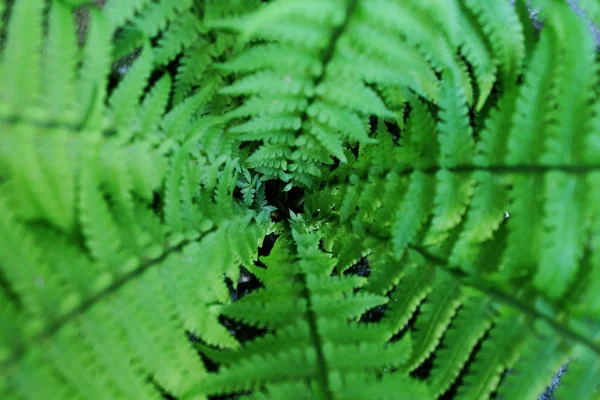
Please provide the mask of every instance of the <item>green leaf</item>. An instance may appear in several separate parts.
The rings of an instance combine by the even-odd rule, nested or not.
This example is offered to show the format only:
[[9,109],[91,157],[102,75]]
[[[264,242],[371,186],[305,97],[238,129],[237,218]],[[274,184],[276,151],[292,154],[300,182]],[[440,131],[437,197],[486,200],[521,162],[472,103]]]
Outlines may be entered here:
[[117,126],[125,128],[129,128],[133,125],[137,107],[141,96],[147,84],[147,80],[150,75],[152,67],[152,54],[149,48],[145,48],[133,65],[127,72],[124,79],[120,83],[111,95],[109,99],[109,103],[112,113],[113,123]]
[[460,289],[459,285],[450,277],[439,275],[435,279],[431,288],[431,293],[420,307],[418,316],[413,329],[412,334],[414,342],[412,354],[406,365],[406,370],[411,371],[417,368],[434,351],[455,314],[457,309],[460,305],[464,296]]
[[392,239],[394,255],[397,260],[401,259],[404,253],[406,247],[413,239],[426,220],[433,200],[433,180],[426,175],[416,170],[410,177],[410,183],[406,194],[402,202],[395,215],[392,227]]
[[498,61],[499,67],[505,82],[509,87],[516,83],[516,79],[521,70],[525,54],[525,49],[523,32],[523,28],[516,12],[514,5],[507,2],[480,2],[476,0],[467,0],[466,4],[477,16],[481,24],[483,30],[489,39],[491,46]]
[[168,103],[171,89],[171,80],[170,75],[166,74],[156,83],[145,97],[143,102],[137,111],[138,130],[142,136],[149,137],[157,131],[161,120]]
[[76,94],[75,81],[76,64],[79,58],[74,20],[70,9],[58,1],[53,1],[51,7],[49,19],[49,29],[47,41],[45,47],[42,76],[44,80],[42,95],[43,103],[53,117],[59,119],[67,117],[73,117],[69,113],[75,105],[75,98]]
[[468,368],[462,384],[458,390],[457,400],[477,400],[485,398],[497,387],[500,381],[501,375],[505,368],[509,368],[514,364],[525,341],[524,324],[523,318],[514,315],[506,314],[499,317],[487,340],[482,343],[482,348],[475,354],[475,358]]
[[429,381],[431,391],[439,396],[446,392],[456,380],[469,358],[476,345],[481,339],[491,326],[491,322],[487,314],[490,304],[479,296],[470,296],[463,303],[456,316],[453,320],[449,328],[445,333],[439,349],[435,352],[433,369],[430,374]]
[[40,73],[41,69],[42,51],[43,15],[46,2],[39,0],[23,0],[15,2],[12,8],[11,17],[7,29],[7,38],[0,67],[0,98],[14,107],[15,111],[20,111],[24,108],[39,103],[42,86],[42,82]]
[[419,267],[417,268],[409,268],[406,273],[390,296],[387,311],[384,316],[384,321],[385,325],[389,326],[390,336],[403,329],[423,299],[431,292],[434,279],[434,275],[432,269],[427,267]]

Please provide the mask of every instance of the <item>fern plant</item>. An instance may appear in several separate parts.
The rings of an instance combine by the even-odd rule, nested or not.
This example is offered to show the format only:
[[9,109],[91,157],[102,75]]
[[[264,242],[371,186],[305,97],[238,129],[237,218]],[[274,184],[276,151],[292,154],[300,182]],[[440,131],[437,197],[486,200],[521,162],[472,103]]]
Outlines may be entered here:
[[[205,399],[228,398],[265,399],[537,399],[563,364],[568,367],[555,394],[557,399],[596,399],[600,390],[600,110],[598,54],[589,24],[561,0],[511,1],[455,0],[277,0],[269,1],[79,0],[2,0],[0,100],[0,397],[8,399]],[[594,0],[579,2],[591,22],[600,23],[600,5]],[[543,27],[536,29],[530,21],[528,7],[538,7]],[[249,278],[253,283],[248,290],[239,290]]]

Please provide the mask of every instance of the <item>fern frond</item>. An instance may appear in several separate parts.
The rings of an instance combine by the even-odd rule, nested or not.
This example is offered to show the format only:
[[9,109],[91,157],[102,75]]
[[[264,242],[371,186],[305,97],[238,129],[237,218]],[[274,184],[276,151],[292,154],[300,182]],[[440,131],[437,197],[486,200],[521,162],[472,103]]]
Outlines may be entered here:
[[161,119],[166,109],[171,89],[171,80],[170,75],[165,75],[156,83],[145,97],[141,106],[137,111],[137,124],[136,129],[142,137],[151,139],[158,129]]
[[[413,10],[386,0],[374,7],[365,7],[359,2],[349,2],[346,9],[333,2],[311,2],[307,5],[289,1],[266,6],[256,13],[235,21],[228,20],[223,26],[242,30],[242,43],[255,39],[265,39],[269,43],[256,45],[240,55],[239,59],[225,63],[224,68],[243,71],[251,73],[239,78],[234,84],[224,89],[222,93],[253,96],[266,93],[267,100],[274,96],[286,98],[294,108],[281,108],[280,115],[288,120],[287,124],[279,123],[276,115],[265,116],[254,110],[255,117],[230,130],[236,133],[243,133],[242,140],[263,138],[264,146],[271,144],[270,132],[285,129],[298,138],[293,148],[291,163],[280,161],[277,165],[292,172],[300,169],[307,171],[295,161],[310,156],[304,145],[309,144],[315,151],[333,155],[344,163],[346,159],[343,140],[357,141],[362,144],[369,143],[368,132],[359,121],[365,113],[374,113],[383,117],[392,118],[394,114],[386,108],[380,98],[364,86],[361,81],[385,86],[410,87],[430,98],[438,98],[438,84],[432,69],[414,47],[414,43],[392,42],[386,47],[376,48],[388,42],[376,39],[385,35],[391,38],[401,25],[370,24],[373,11],[396,13],[405,21]],[[454,71],[459,69],[454,58],[447,56],[448,48],[446,42],[433,51],[440,65],[445,65]],[[425,32],[425,27],[432,22],[424,17],[416,23],[410,22],[420,32]],[[252,96],[249,103],[257,107],[260,103]],[[251,107],[232,115],[247,115]],[[408,72],[401,74],[396,73],[400,68],[405,69],[408,64]],[[377,18],[386,21],[386,16],[377,14]],[[265,167],[254,162],[253,168]],[[259,152],[255,159],[264,160]],[[276,69],[264,67],[276,64]],[[280,62],[286,53],[286,62]],[[278,58],[276,63],[269,61]]]
[[[584,81],[592,94],[592,86],[597,80],[597,67],[594,61],[594,54],[595,43],[584,21],[571,13],[565,13],[566,4],[563,8],[558,6],[551,12],[560,12],[561,18],[555,20],[557,37],[561,46],[566,32],[577,37],[577,47],[569,46],[561,50],[565,52],[565,61],[557,89],[559,94],[558,107],[564,113],[564,117],[550,126],[542,161],[546,163],[569,164],[583,161],[586,136],[591,127],[591,118],[593,110],[590,100],[593,95],[581,96],[578,91],[583,89],[575,82]],[[585,244],[587,223],[585,215],[585,204],[578,202],[584,198],[585,182],[575,177],[571,177],[556,173],[546,175],[545,187],[544,232],[542,240],[543,244],[539,267],[534,280],[535,287],[548,289],[548,295],[553,298],[559,298],[565,291],[567,286],[575,277]],[[580,61],[581,53],[588,57],[586,62]],[[576,212],[567,210],[575,205]],[[556,252],[555,246],[560,246],[561,252]]]
[[180,53],[182,49],[188,47],[196,40],[201,29],[200,23],[195,15],[189,14],[183,14],[182,16],[174,20],[163,34],[158,44],[159,48],[155,51],[154,58],[156,65],[162,65],[168,63]]
[[146,84],[152,68],[152,55],[150,49],[145,48],[142,52],[122,81],[109,98],[109,103],[112,113],[112,117],[115,125],[130,130],[135,116],[135,106],[137,106]]
[[[330,275],[336,261],[317,249],[318,236],[304,232],[303,228],[297,225],[293,232],[293,241],[284,237],[279,238],[270,255],[263,260],[268,269],[253,268],[266,287],[248,295],[224,309],[227,316],[268,327],[275,332],[237,351],[234,357],[208,351],[207,355],[211,355],[225,364],[219,371],[203,382],[193,393],[232,393],[246,391],[271,390],[280,386],[293,387],[294,382],[307,382],[306,391],[317,396],[331,396],[341,380],[356,376],[365,379],[386,366],[398,366],[406,359],[411,345],[408,338],[396,343],[384,345],[386,333],[358,325],[354,322],[348,323],[348,318],[354,318],[382,302],[385,298],[365,293],[353,293],[365,280],[343,276],[331,278]],[[390,386],[374,379],[369,381],[370,391],[376,383],[382,391],[392,390]]]
[[175,81],[174,104],[181,103],[184,98],[192,91],[194,87],[200,83],[212,60],[208,53],[208,43],[202,40],[198,39],[196,43],[192,44],[183,55],[181,59]]
[[427,267],[414,267],[409,269],[391,294],[387,312],[384,316],[384,322],[389,325],[391,332],[397,332],[403,329],[421,302],[432,289],[432,285],[434,278],[433,271]]
[[439,103],[441,109],[440,116],[440,121],[438,125],[439,135],[438,139],[440,146],[440,166],[447,168],[466,163],[473,157],[474,145],[472,138],[472,129],[469,123],[465,94],[460,86],[456,82],[453,76],[442,81],[443,96]]

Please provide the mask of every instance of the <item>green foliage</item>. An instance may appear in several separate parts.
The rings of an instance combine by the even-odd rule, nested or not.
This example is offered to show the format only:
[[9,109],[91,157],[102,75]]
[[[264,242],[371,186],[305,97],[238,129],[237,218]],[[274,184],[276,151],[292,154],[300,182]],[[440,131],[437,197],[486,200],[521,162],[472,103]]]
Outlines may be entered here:
[[[265,399],[537,399],[562,365],[569,364],[556,394],[556,399],[595,399],[600,391],[600,111],[598,52],[587,22],[560,0],[538,0],[542,30],[532,28],[525,1],[433,0],[157,0],[68,1],[64,0],[1,1],[0,128],[0,399],[189,399],[228,398]],[[591,22],[600,23],[600,8],[595,0],[580,1]]]
[[398,366],[405,363],[410,353],[411,341],[408,335],[398,342],[388,344],[389,334],[380,324],[359,324],[357,318],[367,310],[388,301],[385,297],[356,291],[367,279],[353,276],[338,276],[332,279],[331,273],[337,261],[318,248],[320,237],[313,233],[304,232],[294,224],[291,228],[291,237],[281,236],[270,255],[264,259],[267,270],[255,272],[265,287],[224,308],[223,315],[266,328],[272,333],[246,346],[225,354],[206,352],[223,365],[218,374],[212,374],[191,393],[222,394],[265,387],[265,396],[295,396],[325,398],[335,396],[344,398],[356,392],[374,393],[383,398],[392,398],[398,390],[417,398],[429,397],[425,384],[409,378],[400,369],[384,380],[377,379],[377,371]]

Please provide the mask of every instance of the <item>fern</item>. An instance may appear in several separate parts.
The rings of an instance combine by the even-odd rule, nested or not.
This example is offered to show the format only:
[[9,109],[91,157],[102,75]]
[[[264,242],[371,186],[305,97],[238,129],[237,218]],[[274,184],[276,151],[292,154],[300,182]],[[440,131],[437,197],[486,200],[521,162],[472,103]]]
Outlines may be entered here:
[[[384,398],[391,398],[396,390],[406,391],[414,396],[427,397],[426,387],[397,372],[394,379],[377,380],[374,372],[404,363],[410,351],[410,340],[408,336],[401,341],[387,345],[379,327],[347,322],[363,314],[366,310],[386,301],[385,297],[352,291],[364,284],[364,279],[344,276],[330,281],[329,276],[336,261],[317,249],[319,237],[292,226],[293,245],[290,239],[280,238],[276,247],[265,261],[268,270],[277,269],[272,273],[260,273],[265,289],[251,294],[223,310],[225,315],[273,330],[273,334],[222,358],[218,353],[212,354],[216,361],[224,360],[225,365],[219,373],[205,380],[197,390],[203,393],[224,393],[264,388],[266,393],[301,393],[305,396],[331,397],[335,388],[341,388],[339,396],[349,395],[358,389],[366,394],[377,393]],[[299,382],[292,386],[291,382]]]
[[[9,316],[14,324],[2,338],[3,369],[2,390],[6,396],[39,396],[43,387],[58,396],[84,398],[93,392],[93,397],[158,398],[159,394],[146,380],[149,374],[160,388],[180,395],[202,377],[203,366],[194,356],[184,331],[197,335],[215,346],[237,346],[225,328],[220,325],[212,305],[229,299],[221,274],[234,273],[239,263],[250,264],[269,226],[255,213],[242,213],[217,223],[217,210],[229,209],[232,197],[212,194],[231,186],[222,176],[218,185],[189,191],[190,180],[176,180],[174,192],[164,191],[165,210],[151,205],[156,195],[162,196],[164,179],[168,179],[169,153],[176,149],[180,163],[171,165],[171,170],[200,163],[199,156],[192,156],[190,144],[157,147],[165,133],[160,129],[169,114],[163,116],[170,86],[168,77],[160,80],[142,104],[138,103],[152,69],[152,52],[147,48],[108,99],[92,79],[108,76],[109,63],[98,62],[98,54],[86,53],[80,72],[73,63],[54,84],[61,94],[81,80],[80,102],[90,102],[84,121],[77,127],[52,111],[58,104],[39,101],[29,107],[44,107],[42,113],[4,107],[2,144],[2,232],[5,237],[2,253],[3,292],[8,291],[7,308],[3,307],[3,326]],[[205,288],[200,290],[185,277],[206,255],[209,265]],[[103,36],[110,35],[99,14],[92,14],[92,28],[87,46],[99,47]],[[60,40],[74,40],[74,32],[49,30],[48,55],[52,58]],[[184,213],[194,206],[201,192],[206,210],[213,210],[213,219],[196,211],[194,220]],[[65,6],[55,1],[50,18],[51,26],[64,17]],[[246,232],[225,251],[217,245],[239,229]],[[179,209],[185,225],[171,217],[172,209]],[[11,23],[15,27],[23,24],[16,8]],[[178,117],[184,122],[195,110],[179,112]],[[21,39],[9,33],[8,49]],[[38,384],[33,390],[29,383],[29,374]],[[16,157],[15,146],[19,146],[24,157]],[[5,59],[5,68],[18,60]],[[143,326],[144,334],[136,335],[136,330]],[[36,365],[45,365],[44,370],[36,370]]]
[[[528,17],[528,2],[436,0],[109,1],[21,0],[0,2],[3,15],[0,70],[0,369],[0,397],[10,399],[166,398],[327,399],[537,399],[561,367],[568,366],[555,395],[558,400],[598,398],[600,302],[600,107],[597,45],[586,21],[559,0],[533,1],[543,24],[537,31]],[[600,9],[594,0],[579,2],[591,22],[599,23]]]

